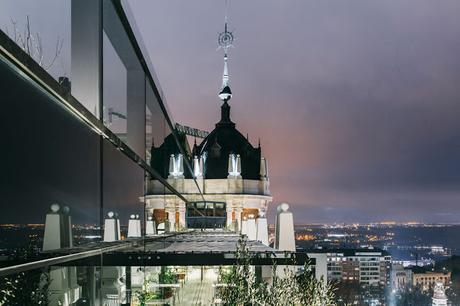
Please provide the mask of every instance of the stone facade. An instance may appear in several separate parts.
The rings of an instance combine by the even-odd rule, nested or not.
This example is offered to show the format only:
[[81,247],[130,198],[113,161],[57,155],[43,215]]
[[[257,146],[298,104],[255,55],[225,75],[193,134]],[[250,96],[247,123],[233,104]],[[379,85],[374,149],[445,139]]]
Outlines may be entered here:
[[[199,187],[202,192],[205,201],[226,203],[227,227],[231,227],[235,222],[239,226],[236,230],[240,229],[243,218],[257,218],[261,215],[265,215],[267,209],[269,204],[272,200],[269,189],[269,180],[247,180],[240,178],[214,179],[197,179],[198,187],[193,179],[177,178],[168,178],[167,181],[190,202],[204,201],[198,189]],[[169,221],[171,231],[186,228],[186,205],[184,201],[175,195],[164,190],[164,186],[158,180],[151,180],[148,185],[147,195],[145,196],[146,210],[148,215],[154,217],[157,224],[165,221],[161,219],[166,217]]]
[[449,271],[449,273],[435,272],[427,271],[429,272],[421,273],[414,273],[413,276],[413,281],[412,281],[414,286],[419,286],[424,290],[429,290],[430,288],[434,288],[435,284],[439,281],[443,286],[447,286],[449,285],[451,280],[451,275]]

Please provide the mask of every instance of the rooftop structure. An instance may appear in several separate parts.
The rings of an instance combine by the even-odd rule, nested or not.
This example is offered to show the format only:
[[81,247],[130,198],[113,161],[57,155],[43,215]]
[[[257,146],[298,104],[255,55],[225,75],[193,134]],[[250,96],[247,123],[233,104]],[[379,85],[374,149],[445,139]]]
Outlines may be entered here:
[[[238,130],[230,115],[231,109],[229,102],[232,97],[228,67],[228,52],[233,42],[234,36],[228,29],[228,18],[226,12],[224,28],[218,39],[219,46],[224,52],[224,66],[221,89],[218,95],[222,102],[220,119],[213,130],[199,143],[190,148],[184,133],[178,136],[179,143],[185,148],[185,152],[180,152],[176,146],[176,139],[170,134],[159,144],[153,143],[151,150],[151,166],[172,186],[184,196],[185,200],[172,193],[165,196],[162,181],[152,177],[148,184],[147,193],[144,199],[148,216],[152,216],[158,226],[166,227],[172,232],[183,229],[200,228],[223,228],[248,234],[249,239],[259,240],[268,246],[268,235],[266,213],[272,198],[270,193],[267,161],[262,155],[260,144],[256,147]],[[184,166],[185,160],[192,165],[191,169]],[[246,220],[248,227],[246,232]]]
[[309,257],[315,258],[320,254],[326,254],[325,261],[321,263],[317,262],[318,269],[322,265],[327,265],[327,279],[333,281],[354,281],[364,285],[375,286],[387,286],[390,282],[391,256],[386,251],[377,248],[373,249],[317,249],[305,250]]
[[408,268],[404,268],[403,264],[395,263],[393,264],[392,265],[390,281],[391,279],[391,288],[394,290],[398,291],[402,291],[406,290],[411,287],[412,287],[413,278],[413,274],[412,270]]
[[441,283],[444,286],[449,286],[451,279],[451,272],[444,273],[444,272],[423,271],[417,271],[417,270],[413,272],[413,279],[412,281],[414,286],[420,286],[422,290],[426,291],[435,287],[437,283]]

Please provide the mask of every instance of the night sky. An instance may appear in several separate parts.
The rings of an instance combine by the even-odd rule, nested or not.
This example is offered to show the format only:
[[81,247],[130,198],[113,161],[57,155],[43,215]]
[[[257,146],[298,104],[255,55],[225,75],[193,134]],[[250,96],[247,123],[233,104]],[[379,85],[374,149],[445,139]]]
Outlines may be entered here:
[[[456,0],[437,1],[427,0],[346,1],[338,0],[230,0],[230,26],[236,37],[235,48],[230,51],[230,80],[234,95],[231,101],[233,119],[243,134],[247,133],[255,146],[260,136],[263,153],[269,160],[271,189],[275,203],[290,202],[296,222],[364,222],[385,220],[435,222],[460,222],[460,2]],[[222,51],[217,51],[217,35],[223,28],[224,1],[208,0],[197,1],[171,0],[166,1],[132,0],[130,4],[175,121],[209,131],[218,120],[220,104],[216,94],[220,88],[223,61]]]
[[[296,222],[364,222],[390,220],[432,222],[460,222],[460,0],[387,0],[383,1],[353,0],[230,0],[229,15],[230,28],[236,36],[235,47],[229,54],[230,81],[234,95],[231,101],[233,121],[237,122],[237,128],[256,145],[260,137],[263,153],[269,163],[271,189],[275,204],[290,202]],[[217,94],[220,89],[223,64],[222,50],[217,51],[217,34],[223,30],[224,0],[187,1],[183,0],[123,0],[129,3],[147,50],[160,81],[173,117],[177,122],[206,130],[212,130],[220,115],[220,103]],[[0,12],[0,28],[11,30],[11,18],[24,25],[25,15],[30,15],[34,30],[42,34],[48,53],[53,51],[57,36],[65,38],[62,56],[51,72],[55,76],[70,75],[70,1],[55,0],[31,1],[4,0]]]

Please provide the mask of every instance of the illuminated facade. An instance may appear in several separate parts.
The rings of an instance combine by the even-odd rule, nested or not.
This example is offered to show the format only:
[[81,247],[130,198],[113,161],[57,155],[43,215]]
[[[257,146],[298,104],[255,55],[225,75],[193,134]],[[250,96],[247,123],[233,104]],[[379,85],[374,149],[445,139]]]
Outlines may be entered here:
[[314,258],[321,254],[326,254],[326,260],[324,264],[327,265],[327,280],[332,281],[343,281],[358,282],[363,285],[374,286],[384,286],[389,285],[390,281],[391,261],[391,256],[385,251],[377,249],[351,249],[319,250],[307,250],[307,253],[310,258]]
[[[215,129],[204,138],[200,144],[195,143],[191,150],[184,132],[179,135],[177,140],[171,133],[158,147],[152,140],[151,159],[151,166],[187,200],[172,193],[165,194],[162,182],[156,179],[150,180],[145,198],[146,211],[159,227],[171,231],[175,231],[186,228],[224,228],[246,234],[250,240],[259,240],[268,246],[268,237],[266,211],[272,199],[269,188],[269,183],[267,161],[262,155],[260,144],[255,148],[236,128],[236,124],[231,120],[229,102],[232,97],[229,81],[228,52],[233,40],[233,34],[228,30],[226,17],[224,32],[220,33],[218,40],[219,46],[224,52],[224,66],[222,78],[222,86],[218,96],[222,102],[220,121],[215,125]],[[179,151],[176,142],[185,148],[185,152]],[[186,161],[192,166],[188,169],[183,162]]]
[[[187,199],[187,204],[173,193],[164,194],[164,188],[161,182],[155,179],[150,180],[145,198],[147,214],[152,215],[158,225],[165,223],[169,230],[173,231],[185,228],[201,227],[210,228],[224,228],[241,231],[245,222],[252,219],[264,218],[269,204],[272,200],[269,188],[267,161],[262,157],[260,145],[255,147],[235,128],[235,124],[230,120],[230,106],[225,100],[221,108],[221,120],[216,124],[216,128],[199,144],[195,144],[192,150],[187,150],[186,156],[174,149],[172,136],[168,136],[162,144],[158,147],[153,146],[151,152],[151,163],[153,168],[160,172],[164,179]],[[192,169],[184,168],[184,159],[189,159]],[[181,135],[179,140],[187,147],[185,135]]]
[[427,271],[428,272],[420,273],[414,273],[413,276],[413,285],[415,286],[419,286],[424,290],[428,290],[435,287],[436,283],[440,282],[443,286],[447,286],[449,285],[451,280],[451,276],[450,272],[448,273],[437,272]]

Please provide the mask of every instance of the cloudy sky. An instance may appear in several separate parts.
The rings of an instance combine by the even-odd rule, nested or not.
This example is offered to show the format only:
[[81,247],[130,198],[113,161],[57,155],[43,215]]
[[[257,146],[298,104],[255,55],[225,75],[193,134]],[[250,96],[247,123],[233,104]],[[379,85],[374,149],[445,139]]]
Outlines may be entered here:
[[[269,159],[271,190],[274,196],[274,203],[287,202],[291,204],[297,222],[362,222],[388,220],[438,222],[460,222],[460,1],[390,0],[382,1],[348,0],[231,0],[229,10],[230,27],[236,36],[235,48],[230,51],[231,85],[235,95],[231,101],[233,119],[243,134],[248,133],[254,145],[260,136],[264,155]],[[132,0],[130,6],[159,78],[174,118],[178,122],[210,131],[219,116],[219,101],[216,95],[220,87],[222,68],[222,52],[216,51],[218,32],[223,29],[224,1],[208,0],[193,1],[175,0],[162,1]]]
[[[248,133],[254,146],[261,139],[263,153],[269,160],[271,189],[275,204],[286,202],[291,204],[297,222],[364,222],[388,220],[434,222],[460,222],[460,0],[381,0],[230,0],[229,21],[236,37],[235,48],[230,51],[231,84],[234,95],[231,101],[233,119],[243,134]],[[175,120],[183,124],[211,131],[219,118],[220,104],[217,95],[220,88],[223,63],[223,51],[217,51],[217,34],[223,30],[224,0],[123,0],[130,6]],[[34,27],[53,50],[57,31],[60,37],[70,37],[70,1],[53,0],[32,3],[5,0],[0,11],[0,29],[11,29],[11,18],[24,22],[25,14],[30,15]],[[71,62],[63,60],[53,68],[56,75],[68,75]],[[63,59],[70,58],[70,38],[64,41]],[[62,12],[50,19],[44,12],[49,9]]]

